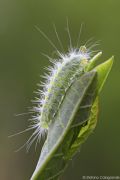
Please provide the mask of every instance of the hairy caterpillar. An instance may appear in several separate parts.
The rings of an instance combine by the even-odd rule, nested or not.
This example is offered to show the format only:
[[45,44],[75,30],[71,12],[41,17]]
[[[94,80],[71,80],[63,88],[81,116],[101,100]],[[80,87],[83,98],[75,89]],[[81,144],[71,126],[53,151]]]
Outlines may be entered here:
[[[68,33],[70,41],[70,48],[66,54],[61,53],[57,50],[59,56],[57,60],[52,60],[53,66],[52,66],[48,68],[49,72],[50,73],[43,76],[46,80],[42,85],[43,86],[43,90],[38,90],[39,97],[34,101],[38,105],[32,109],[37,113],[37,116],[33,118],[33,122],[34,120],[37,128],[36,134],[38,131],[40,136],[49,130],[49,127],[52,121],[54,121],[55,116],[64,98],[67,91],[76,77],[80,77],[83,73],[87,71],[87,67],[89,63],[90,59],[92,59],[93,55],[93,52],[89,50],[93,47],[87,48],[86,45],[80,46],[80,48],[76,47],[77,48],[72,48],[71,41],[70,33],[68,27]],[[37,27],[36,26],[37,29],[50,43],[56,50],[56,47],[48,37]],[[55,28],[55,32],[59,41],[61,46],[61,42],[57,33],[56,29]],[[96,44],[91,45],[96,47]]]
[[[61,105],[64,98],[68,90],[75,78],[79,77],[87,71],[87,67],[93,56],[93,51],[90,51],[92,47],[96,46],[96,43],[87,48],[87,42],[82,46],[74,48],[72,47],[71,38],[68,26],[68,24],[67,23],[67,28],[70,44],[70,48],[68,48],[68,52],[65,54],[58,51],[56,47],[50,39],[37,27],[36,28],[49,42],[56,50],[58,53],[58,59],[53,59],[51,60],[53,64],[52,66],[48,68],[49,71],[50,72],[43,77],[47,80],[41,85],[43,86],[43,90],[38,90],[38,93],[39,97],[32,101],[38,105],[34,107],[32,111],[38,114],[32,117],[32,125],[30,125],[28,129],[16,134],[20,134],[26,131],[28,131],[32,129],[36,129],[28,140],[20,149],[26,145],[27,145],[27,149],[28,151],[30,147],[33,142],[37,139],[37,143],[41,136],[44,136],[49,129],[50,124],[54,121],[55,116],[58,110]],[[61,46],[62,46],[62,44],[57,33],[55,26],[54,25],[55,32],[58,40]],[[78,42],[79,40],[80,37],[78,37]],[[80,31],[79,36],[80,36],[81,30]]]
[[64,97],[67,90],[76,76],[79,76],[84,72],[86,64],[87,64],[90,57],[89,52],[88,53],[86,47],[82,46],[81,46],[79,50],[73,50],[73,52],[70,52],[66,55],[64,55],[60,54],[60,60],[56,62],[54,66],[51,70],[51,75],[46,77],[48,82],[47,82],[44,87],[44,91],[42,92],[43,96],[43,98],[42,99],[38,99],[38,108],[36,108],[36,109],[39,114],[38,118],[40,122],[40,126],[43,128],[48,129],[50,123],[54,118],[57,111],[57,110],[62,102],[62,100]]

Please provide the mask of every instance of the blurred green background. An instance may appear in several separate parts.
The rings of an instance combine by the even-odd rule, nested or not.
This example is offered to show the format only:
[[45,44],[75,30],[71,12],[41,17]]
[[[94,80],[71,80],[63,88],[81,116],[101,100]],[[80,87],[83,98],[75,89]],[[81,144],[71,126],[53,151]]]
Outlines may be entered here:
[[81,151],[70,165],[63,177],[62,180],[77,180],[81,179],[83,175],[102,175],[120,175],[120,120],[119,116],[120,110],[120,0],[102,0],[100,1],[94,0],[30,0],[0,0],[0,117],[0,180],[26,180],[30,179],[36,165],[39,154],[40,145],[38,146],[37,151],[34,150],[34,144],[28,153],[23,149],[17,153],[13,152],[22,145],[23,145],[31,133],[27,133],[9,139],[8,136],[26,128],[28,124],[29,115],[15,117],[14,114],[25,112],[27,112],[27,108],[32,106],[30,100],[34,98],[35,94],[33,93],[37,88],[36,84],[40,82],[41,79],[39,75],[43,74],[44,70],[44,67],[50,64],[47,58],[41,55],[41,51],[53,57],[54,50],[33,26],[38,25],[48,36],[55,43],[58,48],[60,48],[53,29],[53,23],[55,23],[65,49],[67,49],[69,42],[65,29],[66,27],[66,17],[68,17],[72,40],[75,46],[79,29],[81,23],[84,22],[84,25],[81,38],[81,43],[83,43],[90,38],[94,36],[96,40],[101,40],[99,49],[103,50],[103,55],[101,59],[107,60],[111,55],[115,55],[115,60],[114,65],[101,95],[99,120],[96,128],[94,132],[89,138],[86,143],[82,146]]

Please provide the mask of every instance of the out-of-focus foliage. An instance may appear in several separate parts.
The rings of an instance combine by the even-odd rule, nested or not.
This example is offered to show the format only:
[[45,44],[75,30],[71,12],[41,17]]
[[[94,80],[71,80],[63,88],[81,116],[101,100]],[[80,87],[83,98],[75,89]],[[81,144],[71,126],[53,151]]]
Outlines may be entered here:
[[71,164],[68,170],[62,180],[69,179],[79,179],[84,175],[118,175],[119,173],[120,162],[119,157],[120,148],[119,139],[120,133],[119,129],[120,125],[119,116],[120,86],[119,84],[120,70],[119,51],[120,43],[119,37],[120,27],[119,19],[120,15],[120,0],[103,0],[99,1],[93,0],[89,1],[79,0],[66,0],[62,1],[50,0],[52,1],[32,0],[28,1],[24,0],[0,0],[0,116],[1,114],[0,123],[0,179],[7,180],[19,180],[24,179],[26,180],[30,178],[38,159],[40,146],[39,145],[36,153],[33,147],[27,155],[23,149],[17,153],[13,152],[22,145],[27,139],[31,133],[29,132],[11,139],[8,138],[9,135],[27,128],[27,119],[31,116],[21,116],[15,117],[14,114],[25,112],[27,112],[27,107],[31,107],[31,102],[30,101],[36,95],[32,92],[37,89],[36,84],[42,79],[38,76],[44,72],[44,67],[50,64],[48,60],[40,54],[43,52],[53,57],[55,56],[54,49],[49,44],[36,30],[33,26],[38,25],[50,37],[59,49],[61,49],[56,38],[52,25],[52,23],[56,23],[57,30],[61,38],[65,50],[65,52],[69,44],[68,36],[65,30],[66,26],[66,17],[68,17],[70,29],[73,45],[76,45],[80,24],[84,21],[84,24],[80,42],[83,44],[91,37],[95,37],[95,40],[101,40],[99,48],[103,51],[103,59],[110,57],[113,53],[115,56],[115,63],[104,89],[101,99],[101,113],[99,119],[98,125],[95,131],[95,135],[92,135],[87,142],[82,148],[80,153]]

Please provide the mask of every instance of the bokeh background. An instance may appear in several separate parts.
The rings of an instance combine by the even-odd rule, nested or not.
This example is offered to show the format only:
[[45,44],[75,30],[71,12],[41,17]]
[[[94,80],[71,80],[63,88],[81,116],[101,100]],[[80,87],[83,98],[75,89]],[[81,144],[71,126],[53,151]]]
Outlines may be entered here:
[[68,16],[71,35],[74,46],[75,45],[81,23],[84,23],[80,44],[92,37],[95,37],[95,40],[101,40],[99,48],[103,51],[102,60],[107,60],[111,55],[115,55],[115,62],[112,70],[101,94],[100,109],[100,115],[96,130],[94,132],[89,138],[86,143],[82,146],[80,154],[72,162],[61,180],[78,180],[87,175],[100,176],[98,175],[115,176],[120,175],[120,103],[120,0],[102,0],[100,1],[92,0],[33,0],[0,0],[0,180],[29,180],[33,172],[39,156],[40,144],[35,152],[34,148],[34,144],[28,153],[26,153],[25,148],[16,153],[14,151],[24,144],[31,133],[29,132],[9,139],[8,136],[24,129],[27,128],[29,115],[19,116],[17,117],[13,115],[29,111],[27,108],[32,106],[31,100],[36,95],[32,92],[37,89],[37,85],[41,80],[40,75],[44,73],[44,68],[51,63],[41,53],[41,52],[53,57],[55,56],[54,50],[52,47],[35,28],[36,25],[41,28],[56,45],[59,50],[60,48],[53,29],[53,23],[55,23],[62,42],[66,51],[69,44],[68,36],[65,30],[66,26],[66,18]]

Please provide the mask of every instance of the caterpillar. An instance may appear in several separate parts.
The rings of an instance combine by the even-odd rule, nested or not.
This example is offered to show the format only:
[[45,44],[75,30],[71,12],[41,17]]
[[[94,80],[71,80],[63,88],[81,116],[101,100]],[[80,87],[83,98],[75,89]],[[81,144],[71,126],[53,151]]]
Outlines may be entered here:
[[47,129],[49,128],[49,125],[54,118],[60,105],[61,104],[67,90],[77,76],[79,76],[84,73],[86,65],[88,64],[90,58],[90,54],[86,48],[85,46],[81,46],[79,50],[73,49],[75,50],[70,51],[67,55],[64,55],[60,54],[60,59],[56,62],[55,62],[53,67],[50,70],[50,75],[48,76],[49,75],[46,76],[47,80],[45,84],[44,83],[44,88],[41,94],[42,94],[42,99],[37,99],[38,105],[39,106],[34,109],[38,112],[38,119],[40,127]]
[[[38,93],[39,97],[33,102],[38,104],[33,109],[33,111],[37,113],[37,116],[33,117],[33,122],[36,124],[32,126],[38,128],[35,132],[36,136],[38,133],[38,138],[45,134],[49,129],[50,124],[54,121],[56,115],[68,90],[75,78],[79,77],[87,71],[86,68],[93,56],[93,52],[90,49],[93,47],[87,48],[86,46],[87,42],[85,45],[79,47],[73,48],[71,44],[71,39],[69,29],[68,27],[68,33],[70,41],[70,48],[69,48],[67,53],[65,54],[59,52],[56,48],[56,47],[48,37],[37,27],[36,27],[39,32],[44,36],[57,51],[59,56],[57,60],[50,59],[53,65],[48,68],[49,73],[45,74],[45,76],[42,76],[46,79],[45,82],[41,85],[43,89],[44,90],[38,90]],[[56,34],[59,42],[61,46],[61,42],[57,33],[56,28],[55,30]],[[93,44],[94,47],[97,44]]]
[[[97,45],[97,43],[91,44],[90,48],[86,46],[89,41],[91,41],[91,39],[86,42],[85,45],[81,46],[78,49],[78,42],[77,43],[77,47],[73,48],[72,45],[70,33],[68,25],[68,21],[67,24],[67,28],[70,44],[70,48],[68,48],[68,52],[67,53],[63,53],[59,52],[55,45],[53,43],[47,36],[47,35],[36,26],[36,29],[48,40],[50,44],[54,47],[58,54],[58,58],[57,59],[53,59],[49,58],[53,65],[47,68],[49,72],[43,76],[45,78],[45,82],[40,84],[41,87],[42,85],[43,90],[39,89],[37,93],[38,97],[34,100],[32,101],[37,105],[33,107],[32,112],[37,114],[34,116],[32,116],[32,123],[26,130],[15,134],[20,134],[27,131],[35,129],[34,130],[34,132],[25,144],[17,150],[17,151],[26,146],[27,150],[28,151],[33,142],[37,139],[36,144],[37,146],[37,143],[41,138],[45,136],[49,129],[50,124],[54,121],[56,115],[69,88],[75,79],[76,78],[82,76],[87,70],[86,66],[87,67],[92,58],[94,53],[91,49],[95,46]],[[54,31],[55,29],[56,36],[61,46],[62,47],[63,47],[55,27],[54,25]],[[81,32],[82,26],[81,26],[78,38],[79,42]]]

